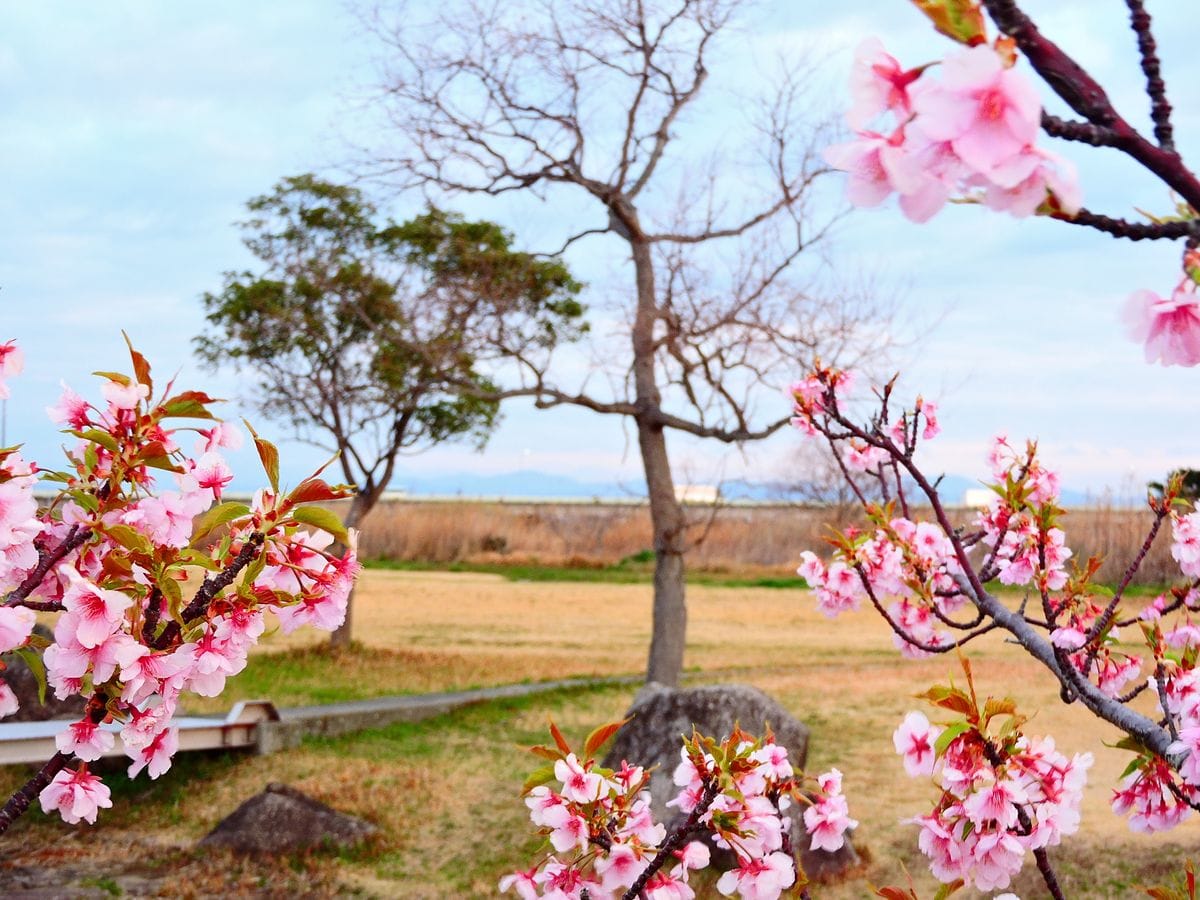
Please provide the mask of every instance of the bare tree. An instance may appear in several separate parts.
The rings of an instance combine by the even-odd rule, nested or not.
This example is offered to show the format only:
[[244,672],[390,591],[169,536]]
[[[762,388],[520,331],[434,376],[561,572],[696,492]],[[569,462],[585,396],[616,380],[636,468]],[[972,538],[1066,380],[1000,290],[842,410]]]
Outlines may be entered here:
[[630,263],[621,319],[626,324],[620,370],[602,394],[589,385],[565,386],[534,360],[519,360],[519,383],[503,396],[531,396],[539,408],[571,404],[634,422],[646,480],[656,553],[653,631],[646,679],[674,685],[682,672],[686,622],[684,558],[688,522],[676,494],[667,444],[667,430],[735,445],[768,437],[788,422],[778,402],[757,408],[764,387],[780,390],[798,367],[817,353],[833,359],[854,345],[870,306],[859,297],[822,299],[802,288],[796,268],[803,251],[822,238],[836,216],[814,218],[814,184],[827,172],[817,154],[828,138],[823,127],[805,127],[801,72],[784,70],[764,97],[731,100],[698,118],[711,64],[742,4],[736,0],[546,0],[541,5],[468,2],[443,4],[433,21],[418,22],[409,10],[377,6],[368,22],[385,44],[389,67],[379,100],[396,137],[388,153],[372,152],[372,172],[401,185],[440,192],[492,195],[527,193],[555,202],[566,220],[577,211],[598,224],[580,220],[559,253],[585,237],[612,235],[623,241]]

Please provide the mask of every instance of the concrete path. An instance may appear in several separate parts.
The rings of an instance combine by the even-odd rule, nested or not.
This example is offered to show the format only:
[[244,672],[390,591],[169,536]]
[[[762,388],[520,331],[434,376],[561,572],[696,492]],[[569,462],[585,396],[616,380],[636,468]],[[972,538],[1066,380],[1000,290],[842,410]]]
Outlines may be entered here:
[[545,682],[504,685],[473,690],[382,697],[349,702],[279,709],[279,721],[264,721],[257,724],[257,753],[267,754],[298,746],[306,736],[338,736],[364,730],[380,728],[396,722],[412,722],[439,716],[470,705],[496,700],[529,696],[562,690],[583,689],[611,685],[640,684],[643,676],[631,675],[615,677],[576,678]]

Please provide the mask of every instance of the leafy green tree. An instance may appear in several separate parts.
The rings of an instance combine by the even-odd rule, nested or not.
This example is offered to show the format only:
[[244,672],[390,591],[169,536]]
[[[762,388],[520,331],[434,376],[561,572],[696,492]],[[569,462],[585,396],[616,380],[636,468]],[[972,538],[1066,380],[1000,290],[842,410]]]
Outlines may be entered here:
[[[256,271],[226,272],[222,291],[202,296],[210,330],[195,340],[198,356],[212,368],[231,363],[255,379],[254,402],[265,416],[289,424],[298,438],[336,452],[345,479],[357,489],[344,523],[351,528],[362,522],[392,480],[398,455],[455,439],[483,445],[497,423],[501,391],[496,380],[513,361],[548,356],[558,342],[576,338],[582,331],[583,306],[575,299],[581,287],[561,262],[513,250],[511,236],[490,221],[473,222],[434,208],[401,224],[385,218],[359,190],[307,174],[282,180],[271,193],[249,201],[243,241],[261,264]],[[334,645],[349,643],[350,616],[333,638]]]
[[1165,491],[1166,484],[1175,479],[1179,479],[1179,497],[1194,504],[1200,501],[1200,470],[1188,468],[1178,468],[1170,472],[1167,477],[1166,483],[1154,481],[1148,483],[1148,489],[1160,497]]

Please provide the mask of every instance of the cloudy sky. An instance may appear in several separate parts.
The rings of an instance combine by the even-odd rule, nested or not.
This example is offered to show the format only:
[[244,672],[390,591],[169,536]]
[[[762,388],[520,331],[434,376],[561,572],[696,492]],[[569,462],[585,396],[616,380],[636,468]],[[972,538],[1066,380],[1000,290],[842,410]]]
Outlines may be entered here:
[[[314,170],[337,176],[350,157],[349,145],[382,141],[351,108],[376,76],[375,47],[343,5],[327,0],[172,4],[121,1],[72,6],[69,16],[53,4],[8,5],[0,32],[0,161],[6,174],[0,203],[0,338],[16,337],[29,360],[7,406],[7,437],[26,442],[34,459],[53,460],[59,441],[42,410],[56,398],[60,378],[81,391],[89,387],[89,371],[123,366],[122,327],[162,372],[233,399],[229,412],[240,416],[239,383],[231,372],[202,373],[191,356],[190,341],[204,326],[198,296],[220,286],[220,272],[249,264],[234,227],[243,203],[285,175]],[[930,224],[914,228],[891,206],[847,217],[828,251],[840,266],[876,274],[899,299],[902,323],[917,339],[899,355],[907,386],[940,400],[945,431],[926,456],[931,468],[976,477],[989,435],[1036,436],[1068,486],[1096,492],[1153,477],[1176,465],[1200,465],[1200,418],[1192,413],[1197,372],[1147,366],[1119,328],[1117,312],[1126,294],[1144,286],[1167,293],[1178,273],[1176,248],[1117,243],[1098,234],[1050,222],[1015,221],[972,208],[950,208]],[[539,412],[513,406],[485,455],[443,447],[406,460],[396,486],[418,487],[423,474],[538,469],[592,481],[637,479],[636,452],[616,422],[574,410]],[[842,71],[861,36],[878,33],[905,63],[931,61],[947,47],[904,0],[856,0],[835,4],[777,1],[761,3],[712,81],[755,77],[742,63],[760,53],[828,53],[826,72]],[[1123,3],[1086,0],[1029,0],[1030,11],[1104,80],[1121,109],[1139,125],[1147,119]],[[1189,3],[1161,0],[1150,5],[1159,21],[1166,76],[1174,91],[1179,144],[1200,153],[1199,70],[1191,49]],[[1169,209],[1169,198],[1115,153],[1067,151],[1080,165],[1088,206],[1115,214]],[[783,435],[743,456],[676,441],[679,479],[699,482],[784,471],[797,443]],[[468,208],[513,226],[534,250],[554,245],[557,212],[496,203]],[[623,264],[604,243],[572,259],[587,279]],[[306,447],[284,446],[293,481],[320,455]],[[396,198],[398,215],[413,209],[415,198]],[[263,431],[287,444],[286,435],[264,422]]]

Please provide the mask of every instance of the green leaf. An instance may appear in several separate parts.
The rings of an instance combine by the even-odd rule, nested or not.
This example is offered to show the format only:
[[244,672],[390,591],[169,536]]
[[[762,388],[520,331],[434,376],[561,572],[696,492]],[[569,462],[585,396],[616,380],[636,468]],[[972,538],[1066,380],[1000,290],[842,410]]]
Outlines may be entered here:
[[279,486],[279,456],[277,448],[271,443],[260,437],[249,422],[243,419],[246,426],[252,436],[265,472],[274,493],[278,494]]
[[250,513],[250,508],[246,504],[234,501],[227,501],[212,507],[196,519],[193,526],[192,546],[196,546],[200,541],[218,527]]
[[196,391],[187,391],[164,401],[161,405],[164,415],[170,417],[211,419],[216,418],[207,410],[207,404],[220,401],[202,392]]
[[115,454],[119,452],[119,447],[115,438],[109,433],[100,429],[87,429],[82,431],[74,430],[70,431],[70,433],[82,439],[99,445],[110,452]]
[[536,787],[555,780],[554,768],[553,764],[548,764],[533,771],[525,780],[522,787],[522,794],[527,794]]
[[1122,780],[1126,778],[1143,767],[1145,762],[1144,758],[1140,757],[1135,757],[1126,767],[1118,778],[1118,781]]
[[181,621],[183,609],[183,601],[180,583],[168,575],[164,575],[158,579],[157,584],[167,602],[170,617],[182,625],[187,625]]
[[47,682],[45,666],[41,653],[30,647],[25,646],[16,648],[15,652],[22,658],[34,676],[38,686],[39,704],[45,704]]
[[148,538],[130,526],[119,524],[104,527],[103,532],[110,539],[116,543],[132,551],[148,555],[153,554],[153,547]]
[[74,489],[66,492],[68,496],[87,512],[94,513],[98,512],[100,504],[99,499],[87,489]]
[[977,0],[911,0],[932,22],[938,32],[970,47],[987,41],[985,21],[982,10]]
[[132,385],[132,380],[126,375],[122,373],[102,371],[96,371],[91,374],[116,382],[126,387]]
[[266,553],[260,552],[247,566],[242,574],[241,583],[245,585],[252,585],[253,583],[265,569],[266,559]]
[[936,755],[940,757],[944,754],[951,743],[965,732],[971,730],[972,726],[968,722],[960,720],[952,723],[945,728],[936,740],[934,747]]
[[148,467],[166,471],[178,474],[184,473],[185,470],[171,460],[168,456],[162,455],[156,455],[139,458],[139,462]]
[[348,532],[338,516],[330,510],[320,507],[306,506],[298,508],[292,512],[291,516],[296,522],[307,524],[329,533],[342,543],[346,543],[349,538]]
[[934,896],[934,900],[945,900],[960,889],[964,884],[963,879],[958,879],[953,882],[942,884]]

